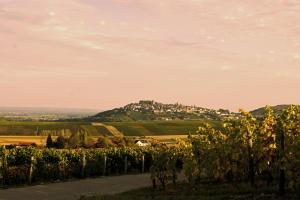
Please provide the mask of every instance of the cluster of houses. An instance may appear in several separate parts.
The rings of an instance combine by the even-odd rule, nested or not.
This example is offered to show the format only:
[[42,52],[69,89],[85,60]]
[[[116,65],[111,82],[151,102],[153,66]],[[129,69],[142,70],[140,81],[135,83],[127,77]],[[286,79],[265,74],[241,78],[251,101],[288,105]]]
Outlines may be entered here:
[[154,112],[155,113],[178,113],[182,112],[193,113],[195,112],[200,113],[205,113],[211,110],[209,109],[203,108],[195,106],[185,106],[177,103],[175,104],[164,104],[153,101],[142,100],[137,103],[133,103],[128,105],[124,107],[125,111],[132,111],[141,112],[146,110],[150,110]]
[[185,114],[185,118],[189,119],[188,118],[189,115],[200,116],[207,118],[211,118],[213,116],[227,117],[232,115],[232,113],[228,110],[221,109],[217,110],[210,109],[194,106],[186,106],[178,103],[172,104],[164,104],[153,101],[147,100],[142,100],[137,103],[133,103],[125,106],[123,109],[125,111],[146,112],[151,112],[159,116],[163,116],[161,118],[166,120],[170,119],[167,117],[163,117],[164,115],[169,116],[175,115],[176,117],[176,114]]

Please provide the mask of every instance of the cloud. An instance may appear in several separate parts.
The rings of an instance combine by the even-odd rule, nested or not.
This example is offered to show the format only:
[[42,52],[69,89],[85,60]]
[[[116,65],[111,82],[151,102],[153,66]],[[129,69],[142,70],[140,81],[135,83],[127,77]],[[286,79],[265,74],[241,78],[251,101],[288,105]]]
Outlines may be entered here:
[[104,50],[104,46],[97,44],[96,43],[91,41],[87,41],[83,40],[84,41],[80,41],[79,44],[85,47],[90,48],[96,50]]
[[[14,84],[14,88],[29,88],[41,79],[47,85],[60,78],[61,83],[74,83],[78,79],[91,78],[94,90],[103,85],[108,86],[107,90],[122,94],[125,86],[129,88],[138,86],[146,88],[141,95],[152,94],[166,99],[177,98],[179,94],[183,94],[182,100],[188,102],[193,98],[195,104],[208,104],[214,99],[221,99],[213,105],[222,104],[222,98],[209,92],[224,87],[224,92],[244,94],[243,88],[263,94],[263,89],[272,92],[268,95],[274,99],[279,98],[275,89],[282,77],[286,84],[300,85],[297,74],[300,74],[299,62],[300,38],[298,22],[300,18],[300,2],[291,0],[281,1],[255,0],[251,1],[219,0],[166,0],[158,2],[151,0],[132,0],[128,1],[112,0],[45,0],[41,1],[27,0],[1,1],[0,3],[0,65],[2,77],[1,84]],[[289,89],[284,95],[297,99],[296,93]],[[177,88],[177,97],[175,92],[167,96],[165,91],[169,91],[169,87]],[[114,101],[107,100],[104,107],[113,106]],[[140,96],[133,89],[127,96]],[[277,81],[272,84],[266,83],[264,78]],[[57,87],[57,93],[62,95],[64,91]],[[80,85],[67,85],[73,90]],[[27,82],[30,77],[34,80],[31,85]],[[110,93],[107,98],[118,98]],[[22,99],[21,96],[16,96],[12,99]],[[90,96],[89,99],[95,99],[99,96]],[[229,99],[226,107],[232,106]],[[184,82],[191,79],[194,84]],[[14,78],[14,73],[18,75],[18,80]],[[6,90],[7,97],[12,92]],[[207,100],[203,100],[202,96],[207,96]],[[250,84],[255,81],[255,87]]]
[[223,65],[222,67],[221,65],[221,70],[224,71],[230,71],[234,69],[234,67],[229,65]]

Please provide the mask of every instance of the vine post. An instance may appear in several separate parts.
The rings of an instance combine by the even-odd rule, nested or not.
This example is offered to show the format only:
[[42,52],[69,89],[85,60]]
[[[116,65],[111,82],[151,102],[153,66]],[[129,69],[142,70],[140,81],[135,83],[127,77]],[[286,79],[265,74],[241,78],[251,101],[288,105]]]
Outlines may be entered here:
[[81,173],[81,177],[85,177],[85,173],[86,163],[86,156],[87,155],[83,154],[82,159],[82,166]]
[[125,156],[125,160],[124,169],[124,173],[127,174],[128,168],[128,158],[129,157]]
[[142,159],[142,173],[146,172],[145,171],[145,156],[143,154]]
[[33,170],[34,164],[34,156],[31,156],[31,159],[29,173],[28,184],[31,185],[32,181]]
[[107,161],[107,157],[105,154],[104,158],[104,162],[103,171],[103,176],[107,175],[106,174],[106,169]]

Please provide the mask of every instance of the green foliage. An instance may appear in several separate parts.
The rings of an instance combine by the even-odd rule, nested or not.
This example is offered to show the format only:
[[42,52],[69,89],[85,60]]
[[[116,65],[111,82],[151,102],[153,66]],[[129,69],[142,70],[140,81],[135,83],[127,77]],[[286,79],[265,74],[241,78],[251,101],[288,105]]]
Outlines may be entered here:
[[95,145],[96,148],[106,148],[114,146],[114,145],[111,140],[107,137],[100,136],[97,141]]
[[80,134],[81,133],[77,132],[73,134],[68,138],[68,146],[72,148],[79,148],[81,144],[80,138]]
[[161,146],[160,147],[152,149],[152,164],[150,168],[152,183],[153,181],[153,188],[156,189],[158,183],[159,185],[159,189],[163,189],[164,190],[169,181],[172,180],[173,184],[176,184],[177,177],[178,175],[177,174],[181,172],[183,166],[184,149],[177,148],[180,146],[171,147]]
[[46,141],[46,147],[48,148],[50,148],[54,147],[53,141],[51,135],[52,134],[49,134]]
[[88,134],[85,130],[80,136],[80,146],[83,147],[87,147],[88,145]]
[[57,149],[61,149],[65,148],[66,144],[66,139],[61,135],[62,136],[58,136],[54,144],[54,145]]
[[[152,153],[152,150],[147,148],[142,149],[140,148],[129,148],[125,147],[121,148],[111,147],[113,148],[93,149],[59,149],[47,148],[43,149],[27,148],[18,148],[7,150],[0,147],[1,162],[0,163],[0,175],[3,175],[4,185],[15,185],[28,183],[29,179],[29,170],[32,164],[33,167],[32,182],[39,182],[63,180],[73,178],[91,177],[103,175],[104,167],[104,158],[106,157],[107,160],[106,165],[106,171],[105,175],[124,174],[125,158],[127,158],[127,173],[140,173],[142,169],[142,159],[143,155],[146,157],[145,162],[145,171],[148,172],[152,161],[148,157],[147,155]],[[83,163],[83,159],[85,156],[85,163]]]
[[94,147],[99,148],[103,148],[116,147],[121,148],[130,147],[135,145],[133,140],[131,139],[126,138],[122,136],[116,137],[110,137],[100,136],[97,141],[94,145]]
[[156,182],[159,182],[161,185],[161,189],[165,189],[167,183],[171,175],[171,173],[169,169],[168,171],[169,161],[169,156],[168,152],[164,149],[162,149],[162,151],[153,155],[153,164],[150,169],[152,181],[153,181],[153,187],[155,190],[156,186]]
[[[154,188],[165,189],[167,184],[171,181],[175,184],[178,175],[182,169],[188,181],[192,187],[196,187],[200,181],[208,179],[218,182],[228,182],[237,183],[248,180],[252,186],[260,187],[261,185],[273,187],[279,183],[274,181],[280,180],[279,184],[282,189],[285,185],[291,191],[299,191],[300,187],[300,111],[298,106],[291,106],[279,115],[273,112],[270,107],[265,107],[265,115],[260,119],[256,119],[252,114],[242,110],[238,119],[223,120],[221,128],[208,123],[201,123],[195,135],[189,135],[188,140],[178,140],[177,144],[169,147],[160,145],[154,147],[138,148],[124,146],[127,141],[122,138],[116,138],[112,140],[106,137],[100,137],[96,146],[100,149],[76,149],[68,150],[46,149],[24,149],[0,150],[2,157],[2,165],[9,184],[25,182],[26,178],[23,173],[28,172],[28,167],[31,163],[31,156],[35,156],[34,167],[34,181],[51,180],[60,180],[75,177],[103,175],[121,174],[125,171],[137,173],[142,170],[142,159],[144,155],[146,172],[150,170]],[[85,135],[81,133],[76,136],[79,140],[75,144],[84,145],[81,141],[85,141]],[[104,171],[104,159],[106,164],[106,168]],[[124,167],[126,162],[129,166]],[[83,160],[87,161],[83,165]]]
[[128,145],[129,145],[129,141],[126,140],[125,137],[113,137],[112,139],[111,137],[111,141],[115,146],[120,147],[124,147]]
[[238,120],[223,121],[223,129],[216,129],[207,124],[203,124],[199,129],[196,135],[190,136],[187,146],[191,145],[191,149],[184,158],[184,166],[187,177],[190,183],[195,184],[200,178],[208,178],[217,181],[236,181],[249,180],[252,186],[263,183],[269,186],[276,177],[280,177],[279,186],[284,189],[285,184],[290,190],[297,191],[300,187],[300,172],[299,168],[300,160],[300,111],[298,106],[291,106],[279,115],[275,114],[269,106],[265,108],[265,114],[261,120],[258,120],[249,113],[242,110]]
[[277,138],[276,133],[276,117],[271,107],[267,106],[265,109],[265,114],[262,121],[261,120],[258,132],[256,151],[257,160],[259,161],[257,165],[257,173],[260,174],[264,172],[264,171],[268,171],[272,170],[271,167],[274,163],[274,159],[276,156],[276,147],[277,149],[276,142]]
[[[277,116],[277,122],[276,127],[277,135],[278,141],[277,139],[278,153],[278,165],[281,172],[281,176],[280,179],[281,183],[281,187],[285,184],[285,178],[289,179],[288,180],[288,186],[296,189],[300,189],[300,174],[299,170],[300,158],[300,111],[298,106],[291,106],[281,114],[282,115]],[[282,189],[281,193],[284,193],[284,188],[280,189]]]

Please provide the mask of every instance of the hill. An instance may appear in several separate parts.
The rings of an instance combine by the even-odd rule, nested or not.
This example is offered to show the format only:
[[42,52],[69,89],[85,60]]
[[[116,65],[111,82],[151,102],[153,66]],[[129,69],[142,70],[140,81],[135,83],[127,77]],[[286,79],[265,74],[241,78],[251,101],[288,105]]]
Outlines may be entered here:
[[[283,110],[287,109],[290,105],[291,104],[284,104],[286,105],[281,105],[271,106],[271,107],[276,114],[280,114]],[[265,112],[265,107],[261,107],[261,108],[256,109],[250,112],[250,113],[256,117],[258,117],[259,118],[264,116]]]
[[235,115],[235,113],[232,113],[228,110],[221,109],[217,110],[210,109],[194,106],[186,106],[178,103],[174,104],[165,104],[147,100],[143,100],[136,103],[132,103],[120,108],[117,108],[110,110],[102,112],[88,119],[92,121],[112,122],[143,121],[153,121],[162,120],[166,121],[171,120],[204,120],[202,119],[211,120],[218,120]]
[[185,120],[175,120],[173,121],[141,121],[119,122],[106,122],[105,124],[115,127],[119,131],[126,136],[146,136],[179,135],[186,135],[190,133],[195,134],[198,129],[199,126],[204,123],[208,123],[215,127],[220,129],[221,125],[220,121],[208,120],[193,120],[189,121]]

